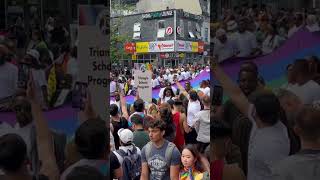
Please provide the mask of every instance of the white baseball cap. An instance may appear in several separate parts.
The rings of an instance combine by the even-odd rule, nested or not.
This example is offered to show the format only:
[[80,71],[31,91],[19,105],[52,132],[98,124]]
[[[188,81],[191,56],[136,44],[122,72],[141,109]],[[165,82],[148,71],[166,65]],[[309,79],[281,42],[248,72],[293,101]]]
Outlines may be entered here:
[[117,133],[121,141],[122,142],[126,144],[133,141],[133,134],[131,130],[122,128],[120,129],[119,129]]
[[29,55],[34,58],[39,62],[40,55],[38,51],[33,49],[29,50],[28,50],[26,54]]

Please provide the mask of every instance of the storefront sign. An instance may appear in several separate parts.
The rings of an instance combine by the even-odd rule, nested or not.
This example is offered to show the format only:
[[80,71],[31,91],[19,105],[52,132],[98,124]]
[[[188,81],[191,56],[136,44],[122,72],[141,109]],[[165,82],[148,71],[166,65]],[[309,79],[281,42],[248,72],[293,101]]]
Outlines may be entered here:
[[166,33],[167,35],[171,35],[173,32],[173,28],[169,26],[169,27],[166,28]]
[[135,52],[136,46],[135,48],[135,43],[125,43],[125,52],[129,54],[133,54]]
[[142,14],[142,18],[145,19],[153,19],[167,17],[173,16],[173,11],[171,10],[168,11],[156,12],[155,12],[144,14]]
[[202,17],[197,15],[192,14],[187,12],[183,12],[183,16],[186,18],[197,20],[201,21],[202,19]]
[[149,45],[149,52],[173,52],[174,50],[174,41],[156,41],[154,42],[150,42]]
[[137,42],[136,45],[136,52],[139,53],[148,53],[149,51],[149,42]]
[[198,42],[192,42],[192,52],[198,52]]
[[204,42],[198,42],[198,51],[199,53],[203,53],[204,49]]

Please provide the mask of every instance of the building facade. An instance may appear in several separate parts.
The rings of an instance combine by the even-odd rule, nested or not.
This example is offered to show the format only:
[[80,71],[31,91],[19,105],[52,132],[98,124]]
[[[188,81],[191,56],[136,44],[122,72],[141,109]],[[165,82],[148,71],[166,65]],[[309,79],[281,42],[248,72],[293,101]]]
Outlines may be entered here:
[[134,63],[151,63],[155,66],[164,66],[171,67],[186,63],[192,63],[196,62],[200,63],[204,61],[203,55],[205,54],[205,43],[209,45],[209,28],[203,30],[204,17],[188,13],[180,9],[170,9],[172,10],[158,11],[154,12],[137,14],[121,17],[116,17],[112,19],[112,23],[122,21],[120,26],[118,29],[120,35],[128,35],[131,40],[124,45],[126,52],[132,54],[132,59],[123,60],[122,64],[131,66]]

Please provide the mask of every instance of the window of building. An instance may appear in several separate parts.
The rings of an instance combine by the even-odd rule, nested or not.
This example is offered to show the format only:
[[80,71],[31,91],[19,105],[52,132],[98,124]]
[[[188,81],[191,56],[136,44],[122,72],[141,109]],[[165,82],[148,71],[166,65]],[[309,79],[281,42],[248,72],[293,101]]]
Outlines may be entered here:
[[140,33],[141,29],[141,23],[134,23],[133,31],[134,31],[133,35],[133,39],[136,39],[137,40],[141,38],[141,31]]
[[195,36],[193,32],[191,20],[190,22],[189,20],[188,25],[188,30],[189,34],[188,32],[190,38],[195,38]]
[[180,37],[184,37],[184,23],[183,19],[180,19],[180,26],[179,24],[180,28],[180,32],[181,30]]
[[141,32],[134,32],[133,37],[133,39],[140,39],[141,37]]
[[165,36],[165,21],[164,20],[160,20],[159,22],[158,20],[158,25],[157,38],[164,38]]

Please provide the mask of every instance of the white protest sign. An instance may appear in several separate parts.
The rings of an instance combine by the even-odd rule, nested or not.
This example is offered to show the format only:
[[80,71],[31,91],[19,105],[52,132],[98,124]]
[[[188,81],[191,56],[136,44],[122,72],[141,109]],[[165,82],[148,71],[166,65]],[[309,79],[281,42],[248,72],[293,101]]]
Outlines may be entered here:
[[137,88],[138,94],[139,92],[139,97],[146,102],[151,103],[152,101],[152,84],[151,82],[152,72],[148,71],[143,72],[139,70],[135,70],[134,73],[135,73],[134,76],[135,84]]
[[88,83],[88,88],[91,93],[93,107],[102,119],[107,119],[109,113],[106,111],[109,101],[109,95],[108,93],[109,89],[108,72],[109,52],[108,38],[106,30],[108,17],[108,10],[105,6],[101,5],[79,5],[79,37],[78,55],[79,63],[79,80],[82,82]]

